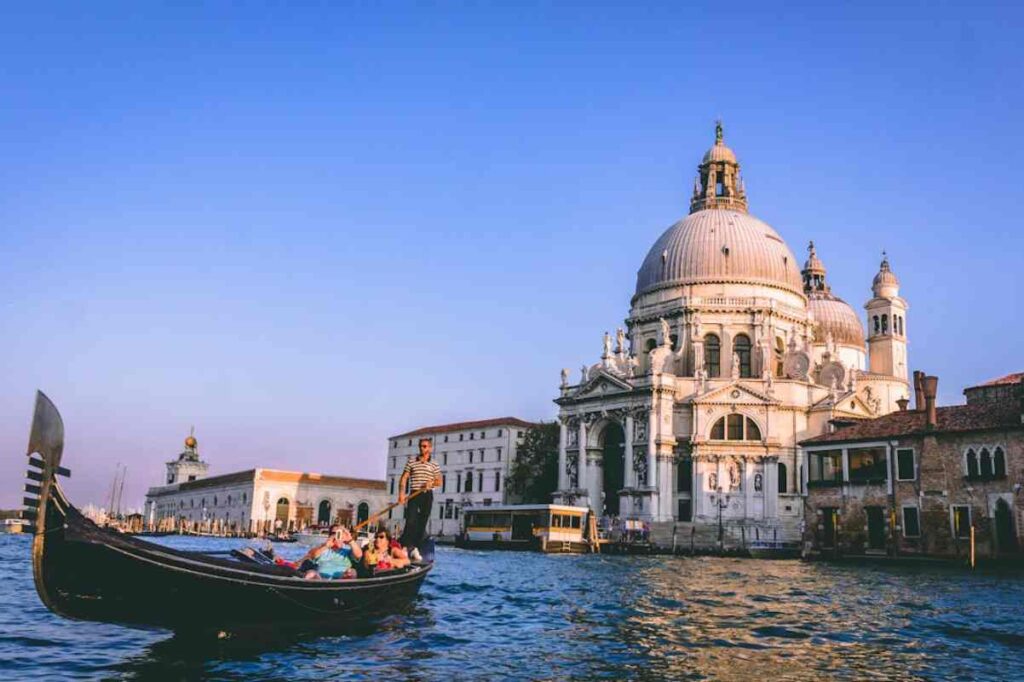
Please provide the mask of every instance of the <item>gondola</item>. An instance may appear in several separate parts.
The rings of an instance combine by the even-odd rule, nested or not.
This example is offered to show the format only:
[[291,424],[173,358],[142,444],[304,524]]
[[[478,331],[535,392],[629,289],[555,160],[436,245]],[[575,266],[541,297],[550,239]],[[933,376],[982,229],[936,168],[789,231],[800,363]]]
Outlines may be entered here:
[[37,395],[28,451],[29,461],[23,515],[33,523],[32,563],[35,586],[42,602],[53,612],[67,618],[187,632],[236,632],[254,629],[345,627],[355,621],[404,609],[416,596],[433,563],[418,563],[401,571],[380,576],[345,580],[304,580],[288,567],[247,564],[201,553],[173,549],[99,527],[69,503],[56,477],[71,475],[61,464],[64,430],[60,413],[41,391]]

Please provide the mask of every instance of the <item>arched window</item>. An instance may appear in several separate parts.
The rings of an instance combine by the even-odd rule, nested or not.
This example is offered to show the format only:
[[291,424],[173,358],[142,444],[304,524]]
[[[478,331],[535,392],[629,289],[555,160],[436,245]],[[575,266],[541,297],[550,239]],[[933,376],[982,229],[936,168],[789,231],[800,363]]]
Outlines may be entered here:
[[878,315],[873,316],[874,330],[874,334],[880,334],[880,319]]
[[888,315],[884,313],[881,317],[881,334],[888,334]]
[[776,377],[784,377],[784,365],[785,343],[782,337],[776,337],[774,356],[776,368]]
[[994,476],[997,478],[1005,478],[1006,474],[1005,457],[1003,450],[999,447],[997,447],[994,452]]
[[331,520],[331,502],[328,500],[323,500],[318,504],[317,523],[323,525],[329,524]]
[[739,414],[730,414],[727,418],[727,440],[743,440],[743,416]]
[[704,368],[708,377],[719,377],[721,369],[720,361],[721,347],[719,338],[713,334],[707,334],[704,339]]
[[744,334],[739,334],[734,337],[733,344],[734,353],[738,356],[740,365],[739,370],[740,376],[746,378],[751,377],[751,343],[749,337]]
[[973,449],[969,449],[966,456],[967,462],[967,474],[968,478],[977,478],[979,474],[978,463],[977,456]]
[[982,448],[980,456],[980,474],[982,478],[991,478],[993,474],[993,465],[991,455],[987,449],[988,448]]
[[778,493],[787,493],[788,487],[787,472],[787,468],[785,464],[779,461],[778,466]]
[[358,505],[357,510],[357,523],[361,523],[365,521],[369,518],[369,505],[365,502],[363,502]]
[[674,351],[678,351],[679,348],[678,337],[675,333],[670,336],[671,350]]
[[648,353],[656,347],[657,343],[656,339],[651,338],[647,340],[645,344],[645,351]]
[[713,425],[710,434],[710,440],[738,440],[758,441],[762,438],[759,426],[751,419],[735,413],[718,419]]

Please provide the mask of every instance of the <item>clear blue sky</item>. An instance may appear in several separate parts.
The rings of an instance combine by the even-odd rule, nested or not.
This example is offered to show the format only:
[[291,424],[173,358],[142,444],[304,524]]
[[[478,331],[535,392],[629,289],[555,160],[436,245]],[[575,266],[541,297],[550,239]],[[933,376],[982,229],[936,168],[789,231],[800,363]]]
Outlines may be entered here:
[[551,418],[560,368],[597,360],[602,336],[625,317],[638,266],[657,235],[686,212],[693,173],[719,115],[744,168],[752,212],[775,227],[802,260],[807,239],[815,238],[835,291],[860,310],[885,247],[909,301],[910,365],[939,375],[942,402],[959,402],[963,386],[1023,368],[1021,302],[1024,21],[1012,4],[800,6],[730,3],[651,6],[553,3],[387,4],[297,9],[291,3],[163,7],[148,2],[6,7],[0,29],[0,360],[0,506],[18,506],[34,389],[46,390],[64,413],[75,501],[103,501],[117,461],[129,464],[125,502],[140,505],[145,487],[158,481],[193,423],[212,474],[260,465],[382,477],[386,436],[425,424],[491,416]]

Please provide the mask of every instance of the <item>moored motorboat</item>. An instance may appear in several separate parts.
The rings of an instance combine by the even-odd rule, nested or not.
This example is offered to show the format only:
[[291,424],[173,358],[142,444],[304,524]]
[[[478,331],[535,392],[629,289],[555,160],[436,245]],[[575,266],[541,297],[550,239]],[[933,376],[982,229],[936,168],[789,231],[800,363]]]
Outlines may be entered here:
[[52,612],[69,618],[193,632],[298,627],[311,625],[338,626],[357,619],[403,609],[417,594],[433,564],[423,563],[380,576],[345,580],[303,580],[294,570],[278,566],[250,564],[194,552],[173,549],[99,527],[82,515],[67,499],[56,477],[71,475],[61,464],[64,430],[60,415],[47,397],[38,392],[28,451],[30,457],[24,516],[34,521],[32,555],[34,582],[41,600]]

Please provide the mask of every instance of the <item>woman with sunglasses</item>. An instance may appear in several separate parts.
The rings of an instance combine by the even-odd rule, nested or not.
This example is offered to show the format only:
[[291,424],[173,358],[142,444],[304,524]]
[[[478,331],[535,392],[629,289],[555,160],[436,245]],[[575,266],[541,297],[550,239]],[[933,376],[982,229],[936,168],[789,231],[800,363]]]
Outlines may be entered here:
[[406,552],[399,547],[393,547],[391,537],[387,530],[381,529],[374,534],[370,544],[363,553],[363,565],[370,574],[406,567],[410,562]]

